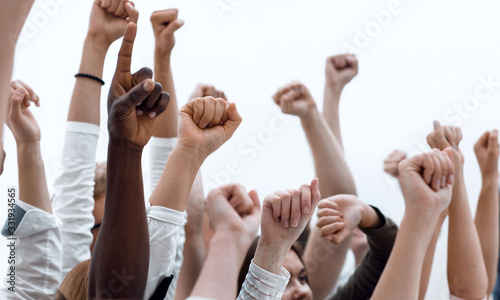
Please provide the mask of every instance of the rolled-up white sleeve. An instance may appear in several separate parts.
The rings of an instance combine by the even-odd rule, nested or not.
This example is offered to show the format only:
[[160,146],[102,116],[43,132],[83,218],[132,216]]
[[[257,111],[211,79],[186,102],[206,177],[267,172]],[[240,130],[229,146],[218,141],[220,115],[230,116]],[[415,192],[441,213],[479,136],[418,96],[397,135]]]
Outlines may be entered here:
[[[42,300],[55,299],[61,280],[62,268],[62,256],[63,252],[60,231],[61,221],[56,217],[46,212],[21,201],[17,200],[14,210],[15,220],[7,220],[1,234],[8,238],[7,242],[9,246],[9,265],[2,288],[0,290],[0,299]],[[15,227],[10,227],[13,221]]]
[[282,298],[290,277],[290,275],[288,271],[282,267],[279,275],[267,271],[257,266],[252,260],[250,267],[237,300],[252,300],[256,299],[263,300],[278,300]]
[[172,276],[173,272],[177,251],[177,245],[180,233],[183,229],[185,222],[184,213],[160,206],[152,206],[147,209],[147,213],[150,242],[150,259],[147,284],[144,299],[149,299],[153,294],[164,278]]
[[72,122],[67,122],[66,133],[62,157],[62,172],[55,181],[54,186],[55,194],[52,205],[54,214],[63,222],[60,231],[64,249],[62,257],[63,267],[63,279],[75,265],[90,258],[90,248],[93,238],[91,231],[95,221],[92,213],[94,208],[94,198],[93,200],[95,170],[96,164],[95,160],[97,144],[99,136],[99,126],[90,123]]

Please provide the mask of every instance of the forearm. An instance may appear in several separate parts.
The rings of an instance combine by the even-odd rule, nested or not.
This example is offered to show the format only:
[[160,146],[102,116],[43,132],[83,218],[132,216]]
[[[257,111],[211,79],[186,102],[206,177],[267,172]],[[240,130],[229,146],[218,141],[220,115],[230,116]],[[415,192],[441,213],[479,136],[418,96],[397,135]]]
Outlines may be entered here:
[[169,156],[163,173],[158,184],[150,198],[151,205],[162,206],[183,212],[186,208],[187,201],[190,191],[199,169],[203,163],[203,159],[198,156],[189,153],[183,150],[179,147],[176,147]]
[[178,106],[170,60],[170,55],[163,55],[155,51],[155,81],[160,83],[165,91],[170,94],[170,101],[166,110],[160,117],[160,123],[154,134],[157,137],[177,137],[178,110]]
[[337,139],[342,150],[343,148],[343,144],[340,127],[339,103],[343,87],[331,86],[327,84],[324,91],[324,100],[323,115],[333,133]]
[[254,259],[254,263],[261,268],[274,274],[279,275],[282,266],[286,255],[290,249],[292,245],[284,245],[281,243],[264,242],[262,239],[260,239],[257,247]]
[[463,172],[459,171],[456,174],[456,181],[454,186],[452,199],[449,209],[448,261],[447,266],[448,281],[450,289],[450,293],[456,296],[467,299],[480,299],[486,295],[488,280],[484,264],[484,260],[477,231],[471,214],[464,181]]
[[90,272],[89,289],[89,298],[94,299],[109,289],[109,282],[115,281],[116,271],[126,273],[128,279],[126,287],[114,295],[118,298],[129,299],[142,299],[147,280],[149,259],[149,237],[144,198],[141,163],[142,150],[131,150],[122,146],[118,146],[110,142],[108,149],[106,192],[106,201],[103,221],[93,254]]
[[393,250],[391,254],[388,262],[376,287],[371,299],[375,300],[382,299],[386,300],[393,299],[418,299],[419,285],[425,255],[434,230],[438,221],[438,215],[433,215],[427,216],[423,213],[418,215],[405,213],[401,226],[397,235]]
[[313,293],[318,299],[323,299],[328,296],[337,282],[343,267],[351,239],[351,235],[343,242],[337,246],[325,239],[321,235],[320,228],[313,226],[304,254],[304,260],[308,274],[310,286]]
[[229,236],[218,235],[216,234],[210,242],[208,255],[202,270],[191,296],[195,296],[221,300],[234,300],[237,295],[237,286],[236,281],[245,257],[247,249],[243,249]]
[[28,143],[24,144],[18,142],[17,148],[19,175],[19,196],[24,202],[52,214],[51,202],[48,190],[42,155],[41,156],[40,142]]
[[[68,121],[91,123],[99,126],[100,122],[100,110],[101,84],[92,79],[77,76],[68,114]],[[82,73],[92,75],[101,78],[103,77],[103,69],[105,58],[109,45],[101,41],[96,37],[90,36],[85,39],[80,67],[78,73]]]
[[175,292],[175,300],[184,300],[191,294],[204,264],[206,250],[201,232],[198,234],[190,234],[186,229],[186,240],[184,244],[183,257],[184,257],[182,265],[179,273],[178,280]]
[[484,258],[484,262],[488,276],[488,294],[491,294],[495,286],[497,270],[499,247],[499,208],[499,195],[498,174],[486,177],[483,177],[483,182],[478,204],[475,219],[475,223],[481,245],[482,251]]
[[312,151],[317,176],[320,180],[320,191],[323,198],[338,194],[356,194],[356,189],[353,177],[346,162],[340,145],[327,124],[325,120],[316,109],[309,116],[301,119],[302,125]]
[[447,215],[447,210],[440,215],[437,225],[434,230],[431,240],[427,249],[422,269],[422,273],[420,282],[419,295],[419,299],[424,300],[427,290],[431,272],[432,268],[433,261],[435,253],[435,250],[437,243],[441,230],[441,228]]

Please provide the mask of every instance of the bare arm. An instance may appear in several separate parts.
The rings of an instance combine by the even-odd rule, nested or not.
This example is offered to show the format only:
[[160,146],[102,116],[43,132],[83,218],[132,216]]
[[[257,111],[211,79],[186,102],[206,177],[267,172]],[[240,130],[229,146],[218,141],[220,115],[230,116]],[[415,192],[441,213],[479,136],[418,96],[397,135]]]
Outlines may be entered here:
[[496,282],[499,247],[499,213],[499,186],[498,182],[499,178],[498,167],[499,148],[498,139],[498,131],[486,132],[475,145],[475,151],[481,169],[482,177],[482,186],[477,207],[475,219],[475,223],[481,246],[489,282],[487,293],[488,295],[492,293]]
[[159,137],[177,137],[178,106],[171,66],[171,53],[175,44],[174,32],[184,24],[183,21],[177,19],[178,12],[177,9],[168,9],[163,11],[157,11],[152,14],[151,18],[156,44],[154,57],[155,59],[155,66],[154,68],[155,80],[161,84],[164,90],[170,94],[170,102],[166,111],[161,117],[161,124],[155,132],[154,136]]
[[[420,280],[425,256],[440,215],[450,203],[452,187],[454,180],[453,176],[454,172],[451,157],[451,149],[447,149],[446,153],[437,150],[405,160],[400,166],[401,182],[406,205],[405,214],[398,233],[393,251],[391,255],[372,297],[373,300],[384,299],[418,299],[419,295]],[[446,179],[442,184],[441,178]]]
[[[342,147],[329,127],[327,122],[318,111],[315,102],[307,88],[302,83],[292,83],[280,89],[274,96],[274,100],[281,108],[283,112],[299,116],[305,133],[312,151],[317,176],[320,180],[320,191],[324,198],[338,194],[356,194],[356,189],[352,175],[344,158]],[[311,289],[316,297],[323,298],[327,296],[337,281],[343,266],[350,241],[350,237],[338,247],[323,239],[319,229],[315,226],[309,238],[304,256],[310,280]]]

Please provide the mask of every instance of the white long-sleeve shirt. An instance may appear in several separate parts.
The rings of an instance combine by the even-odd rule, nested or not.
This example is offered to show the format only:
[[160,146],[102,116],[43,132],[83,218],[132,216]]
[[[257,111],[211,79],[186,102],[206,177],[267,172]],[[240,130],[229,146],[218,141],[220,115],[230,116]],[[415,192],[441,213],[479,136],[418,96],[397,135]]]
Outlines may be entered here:
[[[272,273],[257,266],[252,260],[249,269],[242,287],[239,293],[237,300],[281,300],[290,278],[290,273],[284,268],[282,266],[279,275]],[[201,297],[190,297],[185,300],[217,300],[215,299]]]
[[[164,278],[174,275],[174,279],[170,285],[166,299],[173,299],[178,275],[183,259],[182,255],[184,240],[185,240],[183,227],[186,221],[185,213],[158,206],[152,206],[147,208],[147,212],[150,240],[150,258],[148,278],[144,299],[149,299]],[[169,155],[177,143],[177,138],[162,138],[154,137],[149,141],[150,151],[150,180],[151,193],[153,192],[160,179],[163,172]]]
[[52,205],[53,209],[53,215],[18,200],[16,212],[18,224],[13,236],[17,238],[16,252],[16,294],[5,288],[0,291],[1,299],[20,299],[27,300],[54,299],[60,284],[70,270],[79,263],[90,258],[90,245],[92,241],[92,235],[90,230],[94,224],[94,219],[92,213],[94,206],[93,194],[95,165],[95,155],[99,133],[99,127],[93,124],[76,122],[67,122],[66,133],[62,161],[62,172],[55,182],[55,194]]
[[70,271],[77,264],[91,258],[90,248],[93,238],[91,231],[95,221],[92,213],[94,208],[94,182],[96,162],[95,163],[96,151],[100,129],[96,124],[76,122],[67,122],[65,141],[61,160],[62,172],[55,181],[54,186],[55,193],[52,204],[53,212],[62,222],[60,230],[63,246],[62,264],[63,266],[62,281]]

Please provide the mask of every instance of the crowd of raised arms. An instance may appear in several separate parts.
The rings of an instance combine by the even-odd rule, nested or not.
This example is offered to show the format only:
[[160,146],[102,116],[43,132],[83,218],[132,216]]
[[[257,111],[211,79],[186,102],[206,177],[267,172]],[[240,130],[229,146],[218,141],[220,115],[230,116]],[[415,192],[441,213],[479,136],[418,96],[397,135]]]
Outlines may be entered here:
[[[171,68],[171,53],[175,44],[174,33],[184,25],[176,9],[156,10],[150,18],[155,40],[154,71],[145,67],[132,74],[131,61],[139,14],[133,3],[126,0],[95,0],[67,118],[61,172],[53,186],[54,196],[49,195],[40,147],[41,130],[30,110],[41,105],[37,92],[21,80],[11,81],[15,45],[7,41],[12,34],[19,35],[34,0],[2,0],[0,10],[0,106],[0,122],[8,126],[17,144],[19,199],[1,234],[17,238],[15,274],[15,285],[9,278],[10,266],[4,278],[0,299],[215,299],[219,300],[250,299],[369,299],[380,300],[425,299],[436,246],[443,222],[448,217],[447,275],[450,299],[486,299],[495,293],[499,253],[499,147],[497,130],[484,132],[474,147],[483,179],[475,217],[471,214],[464,176],[461,128],[435,122],[427,138],[431,151],[408,158],[401,150],[393,152],[384,163],[385,171],[398,179],[405,203],[404,215],[399,227],[376,207],[368,205],[357,197],[357,186],[346,161],[339,122],[339,103],[343,89],[358,73],[358,61],[354,55],[342,54],[327,58],[322,113],[307,87],[297,81],[279,87],[272,99],[283,113],[299,117],[313,155],[316,177],[298,187],[275,187],[279,191],[260,199],[255,190],[247,191],[238,183],[221,186],[204,195],[199,171],[204,161],[232,137],[242,121],[236,105],[220,90],[210,85],[198,84],[185,105],[178,107]],[[107,162],[95,163],[100,121],[100,99],[104,61],[110,44],[123,37],[122,43],[107,102],[109,141]],[[145,146],[150,147],[151,197],[144,199],[141,158]],[[2,167],[6,155],[2,150],[0,160]]]

